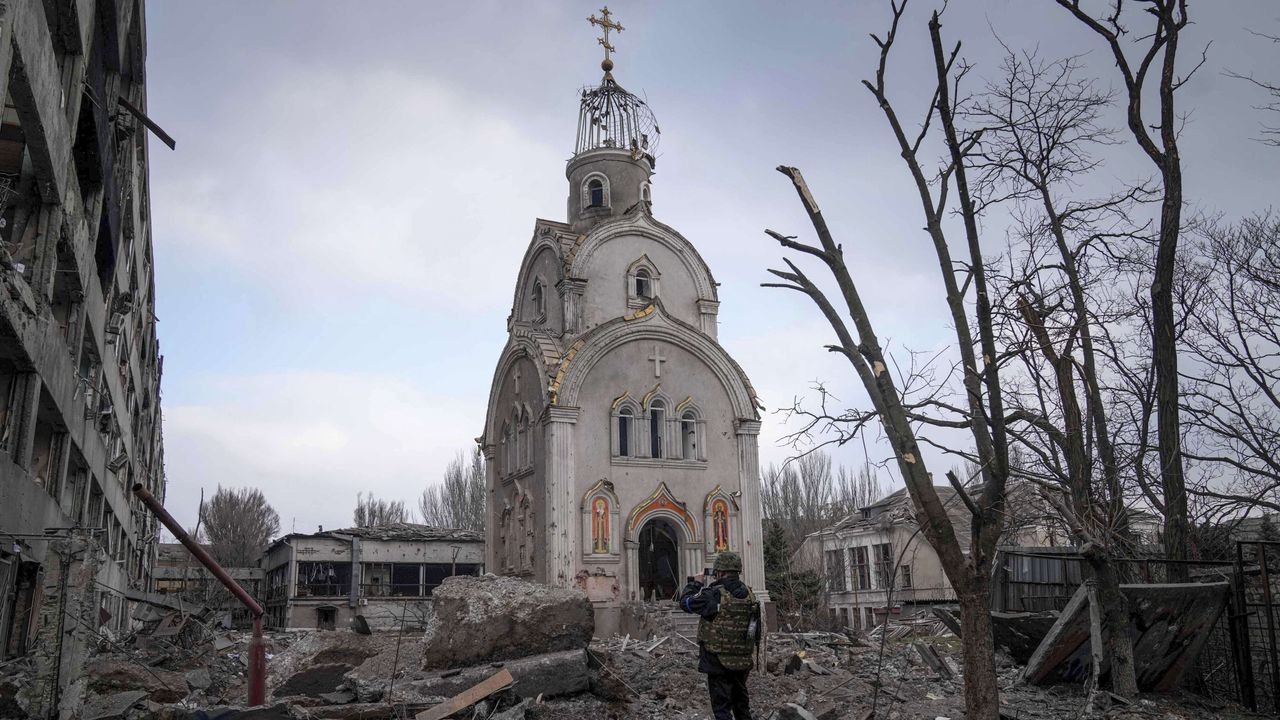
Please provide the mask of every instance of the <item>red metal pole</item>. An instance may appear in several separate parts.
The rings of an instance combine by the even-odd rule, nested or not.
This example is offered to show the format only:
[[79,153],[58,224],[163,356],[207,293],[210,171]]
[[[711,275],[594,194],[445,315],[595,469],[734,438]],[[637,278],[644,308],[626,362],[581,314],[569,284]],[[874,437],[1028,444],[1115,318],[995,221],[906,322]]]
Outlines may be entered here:
[[249,648],[248,681],[248,689],[249,703],[252,707],[265,704],[266,677],[266,669],[265,646],[263,638],[263,619],[261,614],[256,614],[253,619],[253,632]]
[[250,610],[254,620],[253,633],[250,645],[248,695],[249,705],[254,706],[265,704],[266,667],[262,617],[264,613],[263,607],[227,573],[207,551],[197,543],[140,482],[132,487],[132,491],[139,499],[193,555],[203,565]]

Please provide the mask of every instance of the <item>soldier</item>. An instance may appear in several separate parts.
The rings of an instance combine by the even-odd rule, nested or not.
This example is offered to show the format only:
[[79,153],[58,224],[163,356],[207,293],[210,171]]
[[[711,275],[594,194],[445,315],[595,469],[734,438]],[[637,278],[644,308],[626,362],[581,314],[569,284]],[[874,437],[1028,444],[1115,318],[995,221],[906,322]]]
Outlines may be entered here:
[[699,670],[706,674],[713,713],[716,720],[751,720],[746,678],[753,667],[753,653],[758,646],[761,634],[760,605],[751,589],[738,579],[743,565],[740,556],[732,552],[722,552],[717,557],[713,567],[714,581],[709,586],[691,576],[681,596],[680,605],[685,612],[700,615],[698,638],[700,651]]

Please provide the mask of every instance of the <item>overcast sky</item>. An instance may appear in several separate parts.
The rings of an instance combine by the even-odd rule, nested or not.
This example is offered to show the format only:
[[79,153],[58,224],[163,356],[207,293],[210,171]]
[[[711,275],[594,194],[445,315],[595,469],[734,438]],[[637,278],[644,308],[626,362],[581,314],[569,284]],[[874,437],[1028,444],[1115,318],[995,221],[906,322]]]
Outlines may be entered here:
[[[503,346],[515,274],[537,217],[564,220],[564,165],[573,147],[579,89],[599,81],[600,51],[586,17],[599,7],[591,2],[306,2],[148,3],[148,113],[178,140],[176,153],[151,141],[152,209],[162,350],[168,507],[184,524],[193,524],[201,487],[257,485],[280,514],[282,532],[349,525],[358,490],[416,505],[416,498],[481,431],[494,364]],[[800,166],[844,249],[882,336],[900,348],[943,349],[952,337],[917,199],[880,111],[859,82],[873,73],[876,49],[867,36],[888,22],[887,2],[616,3],[610,8],[627,29],[615,41],[618,82],[648,99],[662,128],[661,151],[653,186],[655,215],[695,243],[721,284],[720,340],[745,368],[768,408],[761,443],[762,465],[788,458],[778,409],[822,379],[847,403],[867,404],[846,366],[821,349],[831,334],[802,296],[758,287],[781,255],[763,228],[811,237],[808,222],[778,164]],[[1268,0],[1191,4],[1195,22],[1182,41],[1186,68],[1210,39],[1207,63],[1180,95],[1187,199],[1196,209],[1235,218],[1274,203],[1279,153],[1257,144],[1260,97],[1224,71],[1275,73],[1280,49],[1247,30],[1280,31],[1280,8]],[[998,72],[999,39],[1051,59],[1080,53],[1108,87],[1120,84],[1101,42],[1049,0],[954,1],[944,18],[944,37],[963,40],[975,87]],[[926,24],[931,3],[914,0],[891,65],[891,92],[911,119],[922,108],[932,69]],[[1109,156],[1098,183],[1113,187],[1153,173],[1128,141]],[[1002,226],[987,226],[983,241],[995,252],[1005,243]],[[837,451],[838,462],[862,463],[862,445]]]

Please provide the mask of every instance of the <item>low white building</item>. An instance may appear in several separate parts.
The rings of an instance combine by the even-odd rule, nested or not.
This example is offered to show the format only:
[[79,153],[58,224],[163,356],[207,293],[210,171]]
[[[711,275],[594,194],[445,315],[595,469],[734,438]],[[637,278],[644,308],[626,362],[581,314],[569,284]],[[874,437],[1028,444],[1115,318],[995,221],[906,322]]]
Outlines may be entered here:
[[[855,629],[862,629],[881,623],[886,616],[913,615],[935,604],[955,603],[956,596],[941,566],[939,558],[918,528],[910,498],[904,489],[853,513],[830,526],[808,536],[800,553],[820,560],[821,570],[826,580],[826,605],[837,622]],[[951,513],[954,526],[963,546],[968,546],[969,518],[967,509],[954,498],[954,489],[942,486],[934,488]]]

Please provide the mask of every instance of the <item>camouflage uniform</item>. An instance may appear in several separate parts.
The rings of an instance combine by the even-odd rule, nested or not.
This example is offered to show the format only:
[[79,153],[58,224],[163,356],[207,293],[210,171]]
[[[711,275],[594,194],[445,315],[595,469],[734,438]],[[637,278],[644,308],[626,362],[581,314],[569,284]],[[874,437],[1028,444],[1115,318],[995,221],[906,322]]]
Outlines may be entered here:
[[[708,586],[692,580],[686,587],[679,602],[683,610],[700,616],[698,635],[700,653],[699,670],[707,675],[713,713],[716,720],[751,720],[746,684],[748,675],[753,666],[753,654],[757,646],[760,629],[760,606],[751,589],[739,580],[737,575],[741,570],[741,559],[734,553],[725,552],[716,559],[715,569],[719,579]],[[750,634],[754,622],[755,637]]]

